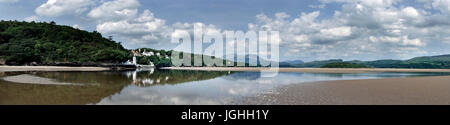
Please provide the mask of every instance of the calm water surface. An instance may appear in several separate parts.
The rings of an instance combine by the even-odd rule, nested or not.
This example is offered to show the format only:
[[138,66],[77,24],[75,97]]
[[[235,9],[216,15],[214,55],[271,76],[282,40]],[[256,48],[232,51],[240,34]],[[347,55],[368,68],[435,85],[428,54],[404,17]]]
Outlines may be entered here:
[[279,73],[278,76],[270,78],[262,78],[258,72],[217,72],[195,71],[152,70],[144,71],[104,72],[0,72],[0,104],[93,104],[102,105],[119,104],[132,105],[137,104],[152,105],[156,104],[169,105],[183,105],[188,104],[192,105],[229,104],[234,104],[235,101],[243,97],[248,97],[263,93],[272,93],[275,88],[283,85],[294,84],[300,84],[308,82],[335,80],[366,79],[411,77],[450,75],[447,73],[364,73],[360,74],[326,73]]

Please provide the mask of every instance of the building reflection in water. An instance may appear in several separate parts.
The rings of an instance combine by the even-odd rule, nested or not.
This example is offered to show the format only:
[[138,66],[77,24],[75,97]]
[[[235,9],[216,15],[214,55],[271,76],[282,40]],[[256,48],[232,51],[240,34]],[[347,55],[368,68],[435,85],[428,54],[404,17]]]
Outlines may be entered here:
[[127,78],[131,80],[131,85],[134,85],[140,87],[148,87],[156,85],[175,84],[183,83],[193,81],[204,80],[216,78],[218,77],[232,74],[234,72],[217,72],[195,71],[187,71],[165,70],[157,70],[153,68],[149,69],[139,69],[135,71],[128,71],[123,73]]
[[[155,79],[151,78],[152,74],[154,74],[155,70],[154,68],[149,68],[151,69],[138,69],[134,71],[130,71],[125,73],[127,77],[132,79],[132,83],[131,84],[139,87],[143,87],[150,86],[156,83],[157,84],[161,82],[160,78]],[[138,73],[147,74],[146,77],[138,77]],[[169,80],[169,76],[166,76],[164,80],[166,81]]]

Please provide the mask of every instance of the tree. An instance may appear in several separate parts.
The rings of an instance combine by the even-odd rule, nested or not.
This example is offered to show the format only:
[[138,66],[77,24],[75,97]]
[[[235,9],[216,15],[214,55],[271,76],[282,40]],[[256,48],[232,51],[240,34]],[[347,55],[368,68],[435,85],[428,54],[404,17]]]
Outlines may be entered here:
[[102,37],[101,34],[96,31],[92,32],[92,33],[67,26],[60,26],[55,23],[33,23],[25,22],[5,21],[0,23],[0,59],[4,59],[7,64],[21,65],[36,62],[40,64],[53,64],[59,62],[65,62],[74,64],[111,63],[117,63],[124,62],[129,59],[129,51],[119,44],[111,40]]

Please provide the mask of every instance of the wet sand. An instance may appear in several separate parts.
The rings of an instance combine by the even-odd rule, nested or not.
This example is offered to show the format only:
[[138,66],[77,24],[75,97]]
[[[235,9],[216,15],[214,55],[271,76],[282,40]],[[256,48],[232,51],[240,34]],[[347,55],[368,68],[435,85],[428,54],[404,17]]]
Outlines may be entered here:
[[[354,69],[350,68],[346,69],[340,68],[279,68],[278,72],[300,72],[321,73],[358,73],[379,72],[450,72],[450,69],[402,69],[380,68],[362,68]],[[166,67],[168,68],[163,68],[161,69],[180,70],[187,70],[206,71],[247,71],[258,72],[263,70],[267,70],[270,68],[252,67]]]
[[49,85],[83,85],[81,84],[71,83],[61,82],[57,82],[57,81],[53,79],[45,78],[37,76],[26,74],[21,74],[23,75],[11,76],[5,77],[0,79],[10,82],[16,83],[29,84]]
[[0,72],[4,72],[21,71],[106,71],[110,70],[110,68],[100,67],[72,67],[54,66],[0,66]]
[[405,78],[383,79],[359,80],[328,81],[324,82],[305,83],[289,85],[276,89],[277,91],[272,94],[263,94],[245,99],[244,104],[269,105],[450,105],[450,76],[439,76],[437,77],[423,77]]

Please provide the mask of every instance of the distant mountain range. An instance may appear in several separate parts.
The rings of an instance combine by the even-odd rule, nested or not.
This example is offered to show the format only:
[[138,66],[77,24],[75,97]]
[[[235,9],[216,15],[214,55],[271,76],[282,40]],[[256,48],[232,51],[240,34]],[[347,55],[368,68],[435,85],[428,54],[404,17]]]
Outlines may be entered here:
[[290,61],[286,62],[282,62],[280,63],[280,67],[288,67],[309,68],[319,68],[331,63],[344,63],[342,62],[348,63],[359,64],[364,65],[368,67],[375,68],[403,68],[434,69],[450,69],[450,54],[448,55],[428,56],[422,57],[418,57],[407,60],[387,60],[365,61],[361,61],[357,60],[351,61],[344,61],[341,59],[324,60],[320,61],[315,61],[296,64],[291,63]]
[[293,60],[291,61],[287,61],[281,62],[285,64],[295,65],[304,63],[304,61],[300,60]]
[[308,62],[304,62],[300,60],[294,61],[290,61],[282,62],[280,63],[280,67],[298,67],[302,68],[307,67],[314,68],[318,68],[327,64],[341,62],[343,62],[343,60],[339,59],[334,59],[332,60],[328,60],[316,61]]
[[449,69],[450,67],[450,55],[440,55],[436,56],[432,56],[418,57],[407,60],[383,60],[364,62],[360,62],[368,66],[374,67],[377,68],[422,68],[441,69]]
[[[450,54],[448,55],[428,56],[422,57],[418,57],[407,60],[387,60],[365,61],[361,61],[357,60],[349,61],[345,61],[341,59],[319,60],[320,61],[305,62],[301,60],[284,61],[279,63],[280,68],[281,67],[285,67],[308,68],[320,68],[325,66],[329,64],[339,64],[339,63],[343,64],[348,63],[352,64],[356,64],[361,67],[378,68],[406,68],[429,69],[450,69]],[[248,55],[247,55],[245,59],[246,63],[247,62],[251,59],[255,58],[260,59],[258,56]],[[260,66],[260,61],[262,60],[258,61],[258,66]]]

